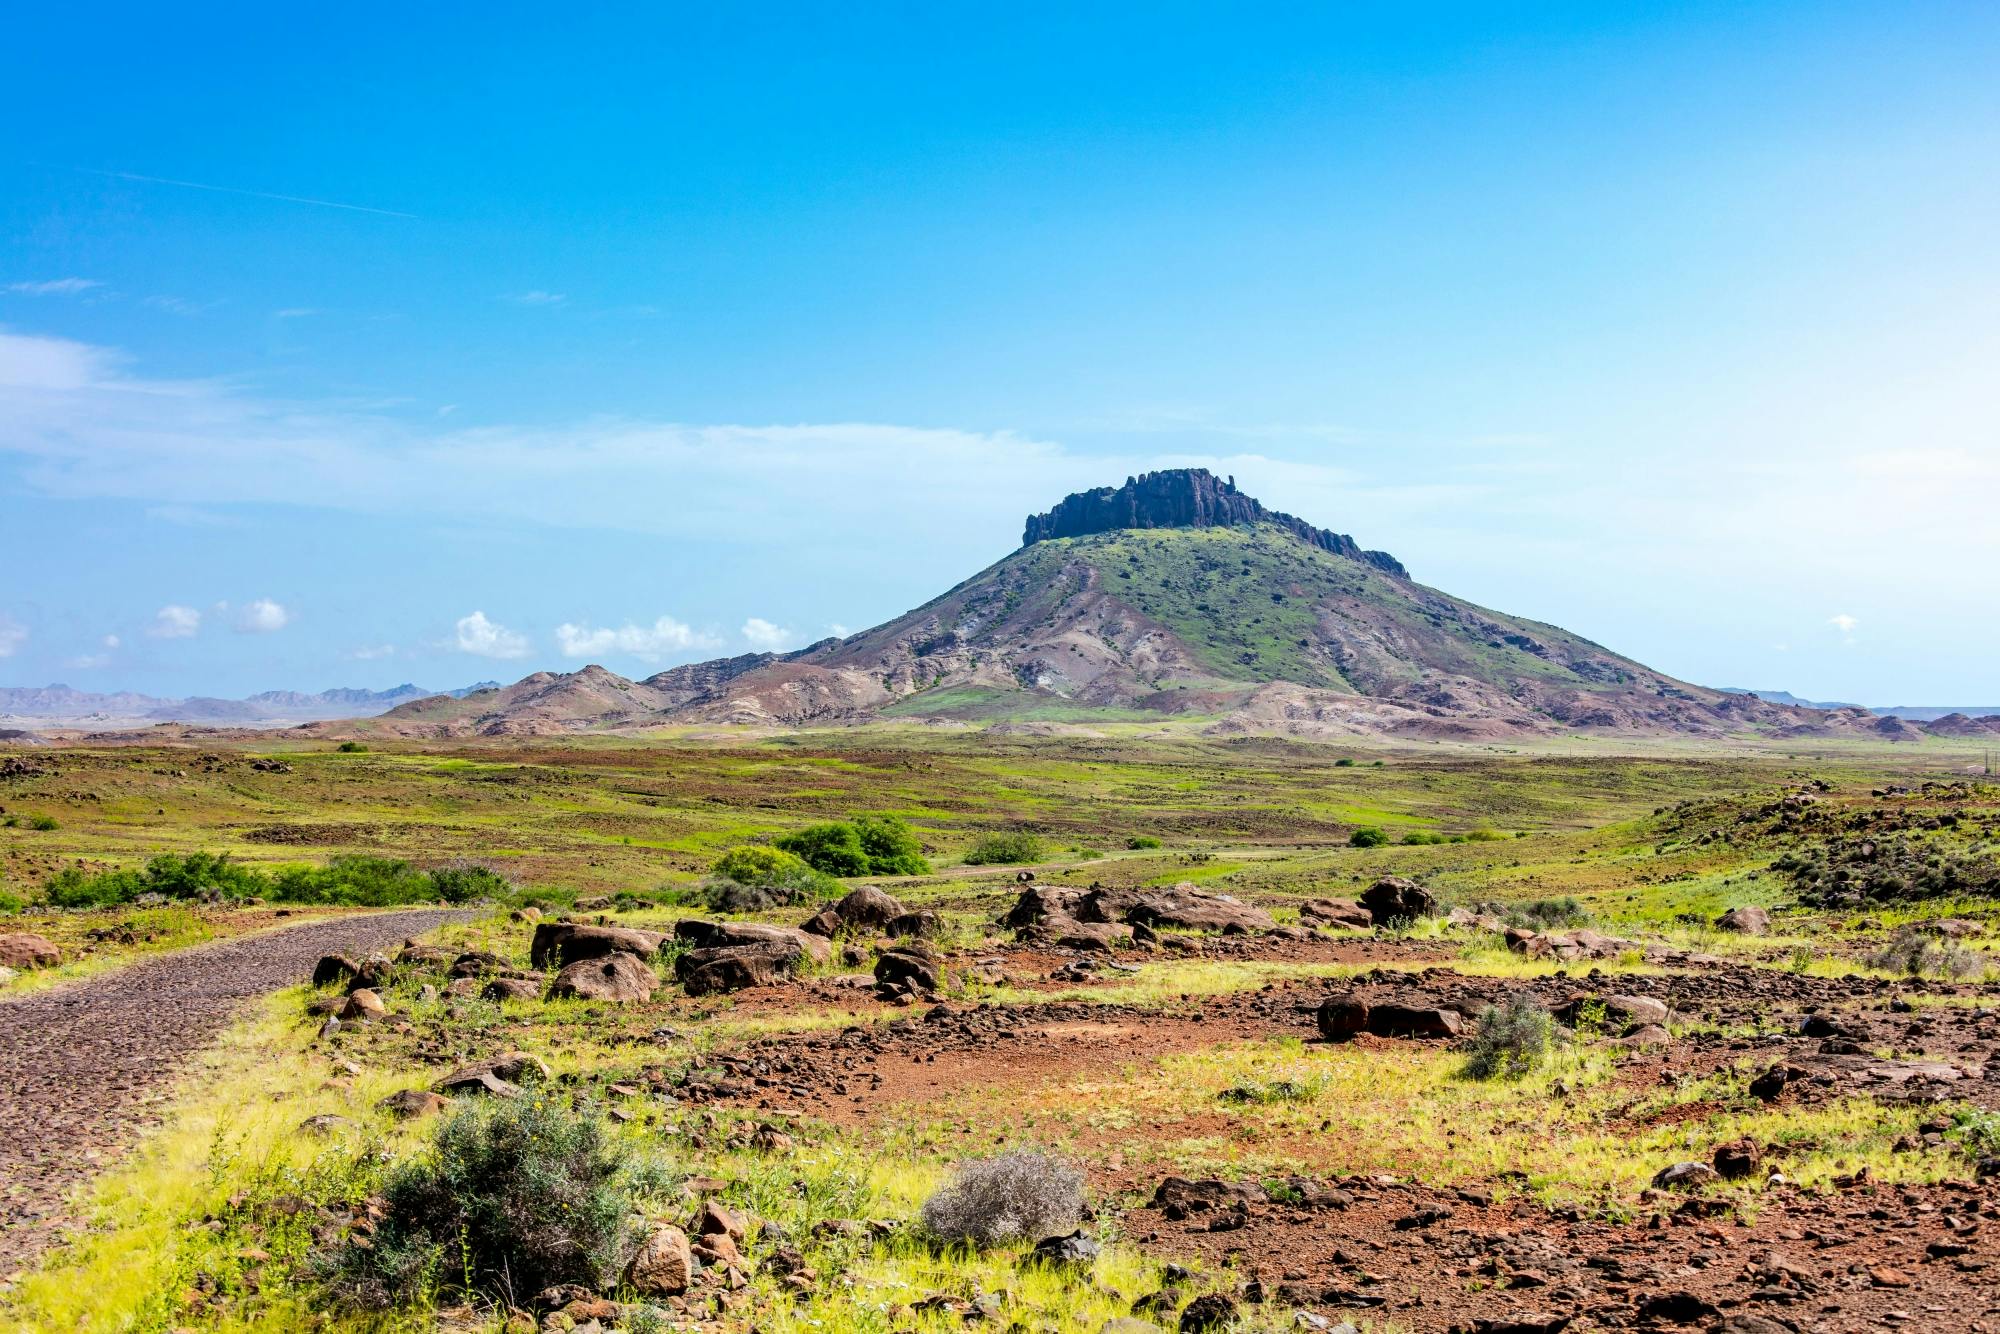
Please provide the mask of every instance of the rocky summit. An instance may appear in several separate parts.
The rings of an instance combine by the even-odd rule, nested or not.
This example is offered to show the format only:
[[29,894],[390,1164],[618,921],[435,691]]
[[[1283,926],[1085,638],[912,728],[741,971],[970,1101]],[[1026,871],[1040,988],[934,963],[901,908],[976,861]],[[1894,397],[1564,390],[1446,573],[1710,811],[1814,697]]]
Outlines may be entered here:
[[924,605],[878,627],[785,654],[760,653],[679,666],[635,682],[592,665],[574,673],[537,673],[509,686],[408,702],[374,723],[332,725],[424,737],[621,731],[674,723],[792,727],[911,721],[1037,731],[1088,729],[1095,720],[1144,720],[1211,735],[1368,736],[1479,741],[1574,733],[1649,736],[1846,736],[1923,738],[1922,727],[1852,709],[1808,709],[1683,683],[1560,627],[1481,607],[1415,581],[1397,558],[1272,508],[1205,469],[1172,469],[1073,495],[1025,522],[1022,547]]
[[1389,574],[1407,578],[1405,567],[1387,552],[1363,550],[1351,537],[1315,527],[1291,515],[1266,509],[1260,502],[1238,490],[1233,476],[1222,480],[1206,469],[1169,469],[1129,478],[1123,486],[1070,494],[1049,512],[1028,517],[1024,532],[1023,547],[1040,541],[1130,529],[1273,525],[1320,549],[1361,561]]

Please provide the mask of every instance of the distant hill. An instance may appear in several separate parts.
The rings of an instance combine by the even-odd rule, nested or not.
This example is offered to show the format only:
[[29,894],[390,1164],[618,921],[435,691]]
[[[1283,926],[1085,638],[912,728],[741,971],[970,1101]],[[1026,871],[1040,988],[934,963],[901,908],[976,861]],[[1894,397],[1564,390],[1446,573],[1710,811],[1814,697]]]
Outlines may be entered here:
[[402,703],[371,726],[419,735],[532,734],[698,723],[798,726],[899,720],[1050,727],[1117,719],[1176,719],[1214,733],[1490,738],[1573,732],[1615,734],[1922,735],[1912,727],[1854,710],[1812,710],[1678,681],[1559,627],[1487,609],[1416,582],[1397,558],[1263,505],[1207,470],[1165,470],[1072,496],[1026,521],[1021,548],[915,610],[875,628],[783,655],[756,654],[683,666],[633,681],[594,665],[572,673],[538,673],[504,688]]
[[[336,688],[310,694],[293,691],[267,691],[241,699],[202,697],[167,699],[129,692],[92,693],[57,684],[38,688],[0,688],[0,718],[46,723],[120,721],[176,722],[248,725],[377,716],[403,703],[437,694],[410,683],[379,691],[355,688]],[[490,682],[446,693],[460,695],[496,684]]]
[[1726,693],[1752,695],[1769,702],[1819,710],[1842,710],[1866,708],[1868,712],[1881,717],[1892,717],[1914,722],[1932,722],[1962,715],[1977,720],[2000,717],[2000,705],[1978,706],[1863,706],[1847,703],[1814,701],[1798,697],[1786,691],[1725,689]]

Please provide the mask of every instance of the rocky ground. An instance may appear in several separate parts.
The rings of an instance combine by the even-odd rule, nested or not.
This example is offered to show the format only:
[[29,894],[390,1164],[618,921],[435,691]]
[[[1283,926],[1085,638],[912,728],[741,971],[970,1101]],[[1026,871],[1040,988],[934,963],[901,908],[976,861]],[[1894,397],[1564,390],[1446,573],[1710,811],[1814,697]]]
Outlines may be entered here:
[[33,1258],[63,1220],[66,1195],[143,1126],[186,1059],[212,1041],[247,1000],[306,978],[322,955],[344,949],[367,953],[461,915],[441,910],[416,910],[343,917],[204,946],[133,964],[116,972],[0,1003],[0,1182],[6,1183],[0,1213],[0,1273]]

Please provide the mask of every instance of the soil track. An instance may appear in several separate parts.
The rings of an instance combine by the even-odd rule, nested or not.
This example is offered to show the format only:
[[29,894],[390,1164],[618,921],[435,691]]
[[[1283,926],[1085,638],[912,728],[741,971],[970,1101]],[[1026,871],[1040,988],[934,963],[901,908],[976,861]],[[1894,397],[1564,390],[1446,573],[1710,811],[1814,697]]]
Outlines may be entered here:
[[372,952],[464,914],[428,909],[342,917],[205,945],[138,962],[108,974],[0,1004],[0,1242],[0,1274],[10,1273],[48,1244],[71,1188],[149,1120],[158,1095],[190,1056],[208,1044],[247,1000],[306,978],[319,957],[330,952]]

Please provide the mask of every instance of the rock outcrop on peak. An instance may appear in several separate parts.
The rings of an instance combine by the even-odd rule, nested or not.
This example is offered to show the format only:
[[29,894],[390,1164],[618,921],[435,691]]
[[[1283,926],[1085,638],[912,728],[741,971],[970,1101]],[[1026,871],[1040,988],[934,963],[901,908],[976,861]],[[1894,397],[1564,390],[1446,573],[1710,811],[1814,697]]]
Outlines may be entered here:
[[1312,546],[1359,561],[1402,579],[1409,577],[1402,563],[1386,552],[1362,549],[1352,537],[1316,527],[1291,515],[1266,509],[1260,502],[1237,489],[1233,477],[1219,478],[1205,468],[1162,470],[1129,478],[1121,488],[1104,487],[1069,495],[1048,512],[1027,518],[1023,539],[1023,547],[1042,541],[1129,529],[1192,528],[1273,524]]

